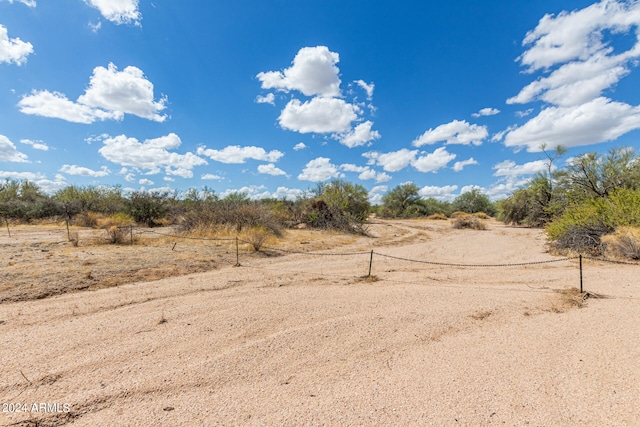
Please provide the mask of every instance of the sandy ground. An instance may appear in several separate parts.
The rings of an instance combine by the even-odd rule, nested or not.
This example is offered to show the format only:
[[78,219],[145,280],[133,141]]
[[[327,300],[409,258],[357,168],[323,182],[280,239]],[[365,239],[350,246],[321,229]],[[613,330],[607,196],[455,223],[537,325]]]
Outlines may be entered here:
[[[0,303],[0,425],[41,426],[317,426],[485,426],[640,426],[640,293],[637,267],[589,261],[584,263],[584,289],[610,298],[588,300],[581,306],[558,290],[579,286],[579,269],[575,260],[523,266],[491,267],[456,267],[409,262],[398,258],[469,264],[505,264],[559,259],[545,252],[544,234],[539,230],[511,228],[492,221],[487,231],[453,230],[446,221],[378,221],[370,227],[374,238],[359,237],[331,252],[365,252],[349,256],[292,254],[241,259],[241,267],[222,266],[209,272],[34,300]],[[372,280],[366,279],[373,248]]]

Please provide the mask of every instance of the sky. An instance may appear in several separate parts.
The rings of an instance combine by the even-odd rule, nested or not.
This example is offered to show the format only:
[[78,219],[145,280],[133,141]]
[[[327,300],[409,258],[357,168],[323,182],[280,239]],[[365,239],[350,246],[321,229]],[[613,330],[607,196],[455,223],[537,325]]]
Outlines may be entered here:
[[476,187],[496,201],[507,196],[545,168],[546,154],[560,144],[569,150],[557,165],[586,152],[604,153],[615,147],[640,147],[640,1],[519,0],[381,1],[375,0],[236,0],[232,1],[108,0],[67,0],[63,3],[46,0],[0,0],[0,179],[30,180],[49,194],[68,186],[120,186],[127,191],[212,189],[221,197],[241,191],[253,198],[295,198],[324,182],[340,179],[365,186],[374,204],[397,185],[414,182],[423,196],[448,201]]

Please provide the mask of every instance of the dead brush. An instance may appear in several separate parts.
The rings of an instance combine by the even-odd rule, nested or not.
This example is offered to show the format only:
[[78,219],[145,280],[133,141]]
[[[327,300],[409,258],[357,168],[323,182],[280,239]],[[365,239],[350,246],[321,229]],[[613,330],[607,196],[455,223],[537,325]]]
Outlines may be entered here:
[[623,227],[618,229],[612,234],[604,236],[601,239],[605,248],[605,252],[609,257],[620,258],[635,260],[640,260],[640,228]]
[[251,245],[255,252],[259,252],[266,243],[271,239],[272,235],[269,231],[261,227],[252,227],[251,229],[244,231],[241,235],[240,240]]
[[608,298],[607,296],[590,292],[582,292],[578,289],[574,287],[554,291],[560,295],[559,306],[555,306],[553,311],[560,313],[565,311],[569,308],[580,308],[584,307],[588,299],[604,299]]
[[441,213],[435,213],[426,217],[427,220],[448,220],[448,217],[445,215]]
[[486,224],[476,217],[468,214],[464,216],[459,216],[454,219],[452,225],[454,229],[465,229],[482,230],[486,230],[487,228]]

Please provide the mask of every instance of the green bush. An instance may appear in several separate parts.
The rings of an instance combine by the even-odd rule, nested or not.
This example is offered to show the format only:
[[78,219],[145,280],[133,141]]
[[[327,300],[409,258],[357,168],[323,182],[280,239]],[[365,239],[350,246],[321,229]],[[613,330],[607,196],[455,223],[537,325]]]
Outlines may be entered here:
[[563,214],[555,218],[546,228],[547,235],[552,242],[553,247],[560,250],[568,250],[598,255],[603,254],[602,236],[614,232],[618,227],[640,226],[640,190],[618,189],[611,192],[608,197],[600,197],[589,199],[572,205],[566,208]]

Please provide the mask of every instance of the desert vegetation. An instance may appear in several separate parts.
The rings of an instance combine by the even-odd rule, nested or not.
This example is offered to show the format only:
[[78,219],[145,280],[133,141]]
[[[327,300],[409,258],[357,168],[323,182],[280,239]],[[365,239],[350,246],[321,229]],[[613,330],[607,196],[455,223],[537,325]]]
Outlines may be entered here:
[[629,258],[636,257],[634,248],[640,246],[637,236],[640,225],[640,163],[634,151],[629,148],[616,148],[602,155],[595,152],[587,153],[568,160],[563,168],[555,167],[556,160],[566,152],[560,147],[552,153],[544,151],[547,156],[547,171],[534,177],[527,186],[516,191],[508,198],[499,202],[499,218],[507,223],[535,227],[544,227],[553,249],[562,252],[579,252],[594,255],[608,255]]

